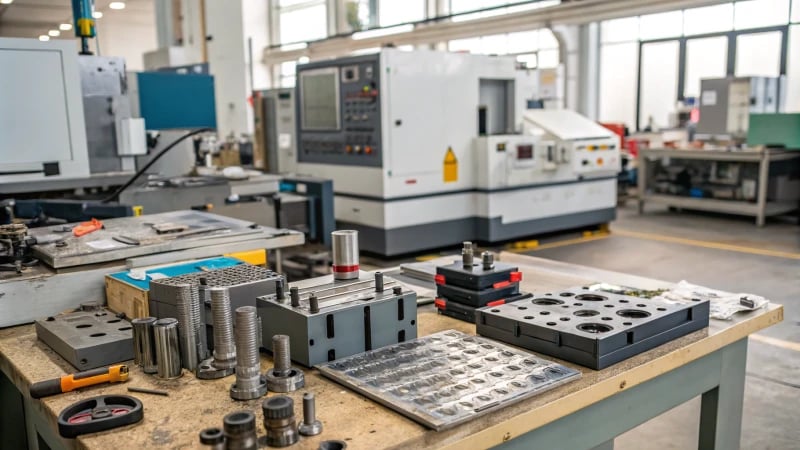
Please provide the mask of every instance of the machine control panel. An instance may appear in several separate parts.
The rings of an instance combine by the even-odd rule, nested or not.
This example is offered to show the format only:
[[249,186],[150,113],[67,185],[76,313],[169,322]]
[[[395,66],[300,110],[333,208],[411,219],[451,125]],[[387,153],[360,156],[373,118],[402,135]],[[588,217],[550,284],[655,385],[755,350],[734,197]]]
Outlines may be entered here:
[[342,60],[309,64],[298,67],[298,162],[381,167],[381,120],[381,88],[379,76],[379,55],[368,55]]

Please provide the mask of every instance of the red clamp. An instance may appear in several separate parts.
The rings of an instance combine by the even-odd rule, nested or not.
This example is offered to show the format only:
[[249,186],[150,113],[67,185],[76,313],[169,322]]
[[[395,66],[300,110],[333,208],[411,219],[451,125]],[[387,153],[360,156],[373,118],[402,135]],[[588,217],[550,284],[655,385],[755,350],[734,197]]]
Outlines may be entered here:
[[442,274],[436,274],[434,278],[435,283],[438,285],[444,285],[446,282],[445,276]]
[[495,301],[489,302],[485,305],[487,306],[496,306],[500,305],[505,304],[505,299],[500,299]]
[[445,309],[446,307],[446,302],[445,300],[440,298],[436,298],[434,302],[435,307],[438,309]]

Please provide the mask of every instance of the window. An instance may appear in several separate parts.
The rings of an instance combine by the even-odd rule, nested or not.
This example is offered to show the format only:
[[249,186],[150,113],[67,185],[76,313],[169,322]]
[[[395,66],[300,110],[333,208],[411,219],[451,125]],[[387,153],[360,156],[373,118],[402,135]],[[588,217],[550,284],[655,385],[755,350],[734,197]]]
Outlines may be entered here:
[[800,0],[792,0],[792,4],[791,17],[790,19],[792,23],[799,22],[800,22]]
[[605,21],[601,23],[601,42],[606,43],[625,42],[634,41],[639,39],[639,17],[627,17],[629,18],[624,18]]
[[652,121],[656,127],[666,127],[669,122],[669,115],[674,109],[677,99],[678,69],[679,41],[662,42],[643,44],[641,52],[640,106],[639,123],[641,129]]
[[[505,8],[497,8],[499,6],[511,4],[520,2],[517,0],[450,0],[451,13],[458,14],[473,11],[478,12],[458,15],[451,20],[454,22],[466,21],[520,12],[549,7],[560,4],[561,0],[544,0],[521,5],[512,6]],[[479,11],[487,8],[495,8],[485,11]]]
[[294,61],[288,61],[280,64],[280,72],[279,81],[280,87],[294,87],[296,83],[296,66],[298,64]]
[[550,29],[546,29],[539,30],[491,35],[474,38],[452,40],[448,42],[448,50],[454,52],[466,52],[476,54],[507,55],[519,55],[523,57],[517,61],[525,63],[528,68],[551,68],[559,66],[560,58],[558,41]]
[[378,22],[381,27],[419,21],[424,19],[426,15],[425,11],[426,5],[425,0],[380,0],[378,4]]
[[324,0],[303,1],[297,0],[280,0],[278,8],[279,10],[279,37],[282,44],[311,41],[327,37],[327,9]]
[[788,22],[789,0],[749,0],[745,1],[739,1],[735,3],[734,23],[737,30],[744,29],[764,27],[786,24]]
[[639,38],[644,40],[674,37],[681,36],[683,29],[683,10],[641,16],[639,24],[640,28]]
[[790,28],[789,41],[789,49],[787,53],[788,57],[787,66],[787,80],[785,84],[787,88],[786,97],[786,112],[800,112],[800,25],[794,25]]
[[686,43],[685,77],[684,90],[684,97],[698,97],[700,89],[700,80],[710,78],[722,78],[726,76],[726,71],[728,39],[724,36],[690,39]]
[[622,122],[634,129],[636,122],[636,90],[638,63],[638,54],[639,46],[638,42],[627,42],[602,45],[600,52],[600,61],[599,116],[602,121],[611,122]]
[[729,31],[733,29],[733,18],[734,10],[732,2],[713,6],[689,9],[684,11],[683,26],[684,35],[704,34],[709,33]]
[[735,76],[776,76],[780,75],[780,64],[782,37],[781,32],[776,31],[772,32],[745,34],[737,36],[736,41],[736,61]]

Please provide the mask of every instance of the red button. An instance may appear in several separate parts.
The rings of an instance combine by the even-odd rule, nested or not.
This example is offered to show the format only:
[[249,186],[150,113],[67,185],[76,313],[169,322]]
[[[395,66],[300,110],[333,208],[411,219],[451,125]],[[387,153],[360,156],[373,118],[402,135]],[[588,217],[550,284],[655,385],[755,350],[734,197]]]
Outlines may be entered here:
[[446,280],[444,275],[442,274],[437,274],[434,279],[436,284],[442,285],[445,284]]
[[438,298],[434,301],[435,306],[439,309],[443,309],[446,307],[446,303],[444,299]]
[[522,280],[522,273],[520,272],[512,272],[510,275],[509,281],[512,282],[518,282]]
[[371,154],[372,152],[372,147],[370,146],[365,146],[364,150],[365,154]]
[[497,282],[493,284],[493,288],[497,289],[502,288],[503,288],[510,285],[511,283],[510,279],[509,281],[507,281]]

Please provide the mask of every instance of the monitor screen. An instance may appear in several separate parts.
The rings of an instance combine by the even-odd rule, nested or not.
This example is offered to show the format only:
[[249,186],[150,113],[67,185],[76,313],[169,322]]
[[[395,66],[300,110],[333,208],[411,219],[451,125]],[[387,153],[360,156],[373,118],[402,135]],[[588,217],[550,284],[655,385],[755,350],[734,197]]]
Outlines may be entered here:
[[339,130],[339,88],[338,71],[334,68],[304,72],[300,74],[301,116],[302,130]]

